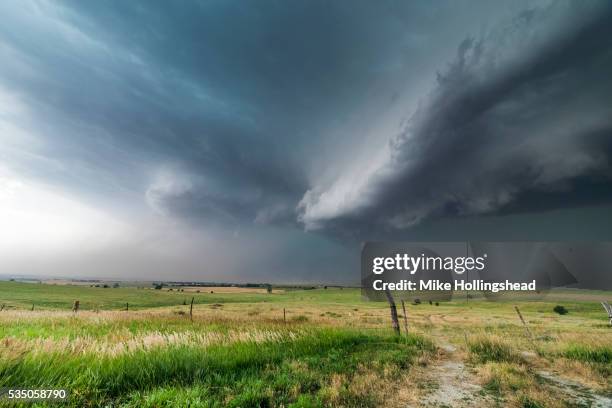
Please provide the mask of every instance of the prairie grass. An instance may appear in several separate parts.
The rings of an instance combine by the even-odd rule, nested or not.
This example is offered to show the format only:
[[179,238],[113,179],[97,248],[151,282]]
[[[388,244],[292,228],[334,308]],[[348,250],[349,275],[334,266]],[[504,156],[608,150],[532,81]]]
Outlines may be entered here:
[[608,346],[593,346],[578,344],[573,344],[564,351],[563,356],[567,358],[586,362],[606,364],[612,364],[612,347]]
[[433,344],[419,336],[400,338],[387,334],[346,330],[325,329],[312,331],[307,335],[296,335],[289,331],[285,333],[261,332],[235,335],[232,342],[197,344],[192,340],[129,348],[119,353],[98,353],[91,350],[72,351],[55,349],[24,351],[18,356],[4,357],[0,363],[0,387],[18,384],[22,387],[35,388],[65,388],[71,390],[70,406],[103,406],[110,403],[128,406],[180,406],[183,397],[197,392],[203,406],[275,406],[305,403],[324,406],[334,403],[341,405],[377,406],[376,394],[364,388],[363,376],[385,377],[385,372],[398,373],[409,368],[416,358],[433,350]]
[[522,362],[522,358],[514,349],[512,345],[501,337],[494,335],[479,335],[469,339],[468,344],[468,348],[471,355],[472,359],[480,363],[495,362],[517,363]]
[[[441,345],[453,345],[455,352],[442,357],[464,362],[470,379],[481,385],[483,393],[497,401],[499,406],[532,407],[564,407],[562,395],[537,373],[544,371],[584,384],[603,394],[612,394],[611,367],[612,333],[598,300],[610,297],[604,292],[559,291],[545,299],[520,303],[520,309],[534,338],[529,338],[511,303],[460,299],[435,305],[406,305],[411,336],[395,337],[390,330],[388,305],[362,301],[358,289],[281,290],[271,294],[248,291],[232,293],[184,293],[132,288],[103,288],[0,282],[0,303],[7,305],[0,313],[0,386],[65,387],[73,392],[68,406],[155,407],[252,407],[267,406],[318,407],[419,406],[419,402],[436,388],[435,378],[428,375],[429,365],[435,364],[441,353],[429,338]],[[552,309],[561,303],[570,313],[561,316]],[[83,308],[76,314],[69,309],[78,298]],[[191,297],[195,297],[193,321],[188,317]],[[120,310],[129,302],[130,311]]]
[[500,406],[504,406],[520,408],[542,408],[547,407],[554,408],[568,407],[567,402],[558,393],[552,393],[548,386],[539,378],[534,369],[526,364],[521,364],[505,362],[488,362],[478,368],[477,375],[480,383],[485,391],[497,398]]

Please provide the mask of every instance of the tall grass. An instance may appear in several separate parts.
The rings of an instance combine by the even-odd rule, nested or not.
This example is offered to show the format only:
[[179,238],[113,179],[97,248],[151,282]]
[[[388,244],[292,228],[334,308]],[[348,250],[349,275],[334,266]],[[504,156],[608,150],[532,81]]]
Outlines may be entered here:
[[[339,373],[351,375],[364,365],[382,370],[391,367],[398,370],[408,367],[415,357],[434,346],[420,337],[412,336],[407,339],[385,335],[345,330],[316,330],[311,335],[291,340],[266,341],[261,343],[250,341],[237,342],[229,345],[212,345],[205,347],[190,345],[172,345],[150,349],[137,349],[119,355],[73,354],[60,352],[42,353],[27,353],[17,358],[0,361],[0,387],[18,385],[22,388],[65,388],[71,391],[70,406],[101,406],[111,403],[138,406],[155,400],[181,398],[193,392],[194,387],[200,391],[204,406],[285,406],[311,397],[325,405],[324,399],[319,393],[327,384],[332,375]],[[361,401],[358,405],[376,405],[374,401]],[[345,393],[344,398],[352,397]]]
[[521,356],[513,349],[511,345],[501,338],[497,336],[488,336],[482,335],[469,340],[468,344],[468,348],[471,354],[473,360],[481,363],[492,362],[521,362],[522,360]]
[[593,363],[612,364],[612,347],[608,346],[601,346],[579,345],[575,344],[570,346],[563,352],[563,356],[570,359]]

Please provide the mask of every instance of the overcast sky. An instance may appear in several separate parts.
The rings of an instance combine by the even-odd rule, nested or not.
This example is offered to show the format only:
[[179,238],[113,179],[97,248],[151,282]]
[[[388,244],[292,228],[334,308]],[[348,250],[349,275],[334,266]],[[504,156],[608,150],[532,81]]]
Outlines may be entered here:
[[15,1],[0,1],[0,273],[138,279],[356,283],[359,279],[359,243],[366,240],[410,239],[415,240],[612,240],[612,7],[609,2],[493,1],[202,1],[196,2],[136,1]]

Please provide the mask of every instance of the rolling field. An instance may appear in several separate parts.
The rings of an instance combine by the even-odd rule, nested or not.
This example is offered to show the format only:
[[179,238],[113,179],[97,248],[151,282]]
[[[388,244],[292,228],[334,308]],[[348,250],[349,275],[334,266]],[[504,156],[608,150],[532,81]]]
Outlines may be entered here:
[[[358,289],[277,290],[270,294],[259,291],[224,291],[198,287],[201,292],[128,288],[111,288],[7,282],[0,283],[0,387],[39,388],[67,388],[71,396],[64,406],[175,407],[343,406],[347,407],[392,406],[491,406],[542,407],[609,406],[612,402],[612,331],[599,301],[612,298],[611,292],[563,290],[552,293],[545,300],[517,302],[530,330],[523,326],[514,309],[514,303],[459,299],[438,304],[407,305],[409,335],[395,336],[391,329],[388,305],[362,301]],[[563,316],[552,311],[559,304],[569,311]],[[80,310],[74,314],[71,310],[74,300],[80,301]],[[189,313],[191,297],[194,301],[192,320]],[[45,406],[39,402],[22,406]]]

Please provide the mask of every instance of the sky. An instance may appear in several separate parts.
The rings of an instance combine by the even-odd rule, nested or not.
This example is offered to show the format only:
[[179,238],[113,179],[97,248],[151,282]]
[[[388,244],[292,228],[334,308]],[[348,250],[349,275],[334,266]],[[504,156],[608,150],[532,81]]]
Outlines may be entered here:
[[296,1],[99,1],[0,1],[0,275],[33,275],[122,279],[308,283],[358,283],[360,243],[375,240],[605,240],[612,241],[612,5],[606,1]]

